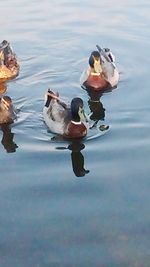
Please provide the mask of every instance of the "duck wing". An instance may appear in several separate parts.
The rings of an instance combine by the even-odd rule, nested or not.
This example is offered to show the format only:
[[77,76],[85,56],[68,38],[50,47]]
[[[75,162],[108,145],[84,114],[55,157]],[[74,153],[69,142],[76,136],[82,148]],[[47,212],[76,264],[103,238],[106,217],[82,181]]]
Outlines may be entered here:
[[47,111],[47,113],[48,117],[54,121],[58,122],[62,122],[62,121],[66,120],[69,114],[69,109],[65,106],[61,104],[63,103],[60,103],[54,99],[52,99]]
[[52,99],[50,103],[49,107],[44,107],[43,112],[44,120],[51,132],[56,133],[62,135],[64,134],[65,130],[66,129],[69,122],[70,114],[70,109],[65,107],[56,100],[54,99]]
[[114,56],[111,52],[111,54],[109,57],[106,51],[105,53],[105,49],[103,49],[98,45],[96,45],[97,48],[100,54],[102,61],[102,66],[103,72],[107,81],[109,82],[112,87],[116,86],[118,84],[119,78],[119,73],[114,62]]

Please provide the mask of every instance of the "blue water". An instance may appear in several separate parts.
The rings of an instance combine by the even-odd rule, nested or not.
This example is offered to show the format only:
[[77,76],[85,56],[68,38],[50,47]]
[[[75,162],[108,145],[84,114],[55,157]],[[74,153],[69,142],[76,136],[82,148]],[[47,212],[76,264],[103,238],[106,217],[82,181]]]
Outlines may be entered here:
[[[12,97],[14,105],[18,112],[18,119],[7,132],[0,131],[0,227],[0,267],[92,267],[150,267],[149,241],[150,225],[150,215],[149,208],[150,196],[149,161],[150,157],[149,116],[150,110],[149,103],[150,93],[149,88],[150,78],[149,74],[150,20],[149,12],[150,4],[148,0],[139,1],[131,0],[122,1],[114,0],[110,1],[68,0],[49,1],[9,0],[0,0],[0,10],[1,40],[6,39],[11,43],[17,55],[21,68],[20,74],[15,80],[8,82],[6,94]],[[44,101],[44,95],[48,87],[58,92],[61,97],[68,102],[75,96],[81,97],[84,101],[86,113],[90,113],[89,96],[79,85],[80,74],[87,65],[89,54],[94,50],[96,44],[111,48],[116,58],[116,63],[120,72],[120,81],[117,88],[101,96],[98,104],[101,114],[92,114],[99,117],[97,128],[90,130],[86,139],[81,143],[71,143],[55,139],[53,134],[48,131],[43,121],[42,112]],[[109,125],[109,130],[101,133],[99,129],[100,124]]]

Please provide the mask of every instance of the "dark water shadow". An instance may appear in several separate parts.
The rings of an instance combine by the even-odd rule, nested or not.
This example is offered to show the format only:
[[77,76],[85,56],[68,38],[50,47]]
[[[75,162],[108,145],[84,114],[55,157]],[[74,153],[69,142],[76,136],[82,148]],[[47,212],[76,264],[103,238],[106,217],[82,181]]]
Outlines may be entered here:
[[[90,117],[88,118],[94,122],[92,127],[90,128],[94,128],[97,125],[99,121],[104,121],[105,117],[105,113],[106,111],[104,107],[102,101],[101,103],[101,98],[102,96],[106,91],[95,91],[90,88],[83,89],[86,90],[86,91],[89,97],[88,104],[89,108],[91,112]],[[107,93],[108,92],[112,91],[111,90],[107,90]],[[101,126],[105,128],[105,125],[103,125]],[[108,125],[107,127],[109,127]]]
[[78,140],[76,140],[72,142],[68,147],[69,150],[71,150],[71,155],[72,167],[74,174],[78,177],[82,177],[89,173],[90,171],[86,169],[85,170],[84,163],[84,157],[82,153],[81,152],[85,147],[85,145],[81,142]]
[[84,159],[84,157],[81,151],[85,148],[85,144],[82,143],[82,140],[72,140],[68,146],[66,147],[61,147],[63,146],[57,147],[55,148],[59,150],[67,149],[71,151],[71,157],[72,167],[74,174],[78,177],[83,177],[90,172],[89,170],[85,169],[84,164],[85,164]]
[[2,138],[1,143],[5,149],[7,153],[12,153],[16,152],[17,147],[18,148],[17,144],[13,141],[14,137],[14,133],[12,133],[11,129],[11,125],[9,124],[2,124],[0,127],[3,133],[3,134]]
[[100,97],[103,95],[96,95],[96,97],[92,95],[92,97],[90,94],[90,97],[88,101],[88,105],[90,109],[91,113],[90,115],[90,119],[95,122],[98,122],[100,120],[104,120],[105,116],[105,109],[101,101],[100,102]]

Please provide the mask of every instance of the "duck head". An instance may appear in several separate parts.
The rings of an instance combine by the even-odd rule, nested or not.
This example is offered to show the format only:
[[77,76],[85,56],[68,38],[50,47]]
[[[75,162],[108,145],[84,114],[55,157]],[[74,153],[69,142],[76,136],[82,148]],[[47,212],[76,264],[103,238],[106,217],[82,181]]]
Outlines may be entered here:
[[78,122],[83,121],[81,122],[86,122],[87,120],[84,110],[83,104],[83,100],[81,98],[75,97],[77,98],[73,98],[71,102],[71,116],[73,121]]
[[11,46],[10,45],[8,41],[5,40],[4,39],[0,45],[0,51],[4,51],[3,52],[5,56],[8,55],[13,55],[13,51]]
[[89,64],[92,69],[94,69],[95,74],[96,73],[100,73],[102,71],[101,66],[101,62],[100,53],[97,51],[93,51],[90,56],[89,59]]
[[3,96],[0,100],[0,121],[1,125],[3,123],[7,123],[12,122],[16,119],[16,115],[13,107],[12,100],[9,96]]
[[4,52],[2,51],[0,51],[0,65],[3,65],[4,63]]
[[4,64],[5,56],[6,53],[8,49],[7,47],[9,46],[8,42],[5,40],[4,39],[0,45],[0,65],[3,65]]

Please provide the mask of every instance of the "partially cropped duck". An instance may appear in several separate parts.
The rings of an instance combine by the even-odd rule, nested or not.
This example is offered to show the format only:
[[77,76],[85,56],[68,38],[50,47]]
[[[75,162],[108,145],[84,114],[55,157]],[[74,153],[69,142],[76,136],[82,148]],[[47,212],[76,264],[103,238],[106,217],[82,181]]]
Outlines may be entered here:
[[57,94],[53,93],[53,92],[49,90],[46,94],[46,98],[45,103],[43,110],[43,114],[44,120],[51,132],[61,135],[66,138],[82,138],[86,136],[87,134],[87,120],[86,116],[84,112],[83,103],[82,99],[77,97],[72,99],[70,106],[67,105],[63,102],[61,102]]
[[16,114],[13,107],[12,99],[8,96],[4,96],[0,98],[0,124],[8,124],[13,123],[16,118]]
[[97,51],[93,51],[90,56],[89,59],[89,65],[87,69],[83,72],[80,78],[80,82],[81,86],[88,89],[92,89],[96,91],[104,90],[112,88],[116,86],[117,86],[119,79],[119,74],[115,64],[115,60],[114,56],[110,50],[111,49],[106,48],[102,49],[97,45]]
[[16,56],[11,47],[9,43],[5,40],[4,39],[0,45],[0,82],[4,82],[8,80],[10,80],[18,76],[20,68],[19,64],[18,64]]

